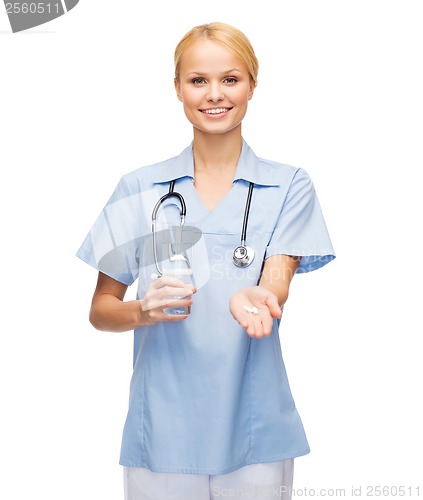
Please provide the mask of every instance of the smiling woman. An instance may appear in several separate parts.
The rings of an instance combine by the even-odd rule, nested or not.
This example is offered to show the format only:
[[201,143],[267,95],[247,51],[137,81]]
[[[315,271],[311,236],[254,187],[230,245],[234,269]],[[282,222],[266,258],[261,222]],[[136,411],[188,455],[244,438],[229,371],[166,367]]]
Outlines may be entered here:
[[225,46],[204,37],[191,45],[179,59],[178,71],[175,80],[175,86],[178,98],[183,103],[185,114],[194,127],[194,141],[196,134],[202,133],[209,134],[223,134],[231,131],[240,125],[247,111],[248,102],[253,96],[256,83],[249,73],[247,67],[243,61],[236,53]]
[[[94,326],[100,330],[119,331],[134,329],[134,365],[128,413],[123,434],[120,462],[124,467],[126,500],[160,499],[164,498],[206,500],[218,497],[220,491],[237,491],[242,498],[249,494],[258,500],[268,498],[269,491],[278,491],[278,498],[289,499],[292,488],[294,458],[306,454],[310,449],[291,393],[281,353],[279,329],[282,308],[287,300],[290,283],[295,273],[317,270],[335,257],[312,182],[304,170],[260,158],[253,153],[241,135],[242,122],[257,84],[258,63],[248,38],[235,28],[218,22],[193,28],[180,42],[175,51],[175,90],[193,130],[193,142],[177,157],[125,174],[77,255],[100,271],[89,315]],[[201,235],[181,257],[195,280],[188,284],[165,274],[154,280],[151,254],[171,268],[176,258],[177,238],[171,236],[153,248],[150,236],[151,215],[158,200],[167,200],[170,194],[184,200],[182,216],[171,202],[161,204],[161,228],[170,234],[184,234],[174,230],[175,214]],[[246,238],[256,257],[235,268],[232,249],[247,251]],[[137,300],[124,301],[126,289],[138,278]],[[167,314],[169,303],[187,314]]]

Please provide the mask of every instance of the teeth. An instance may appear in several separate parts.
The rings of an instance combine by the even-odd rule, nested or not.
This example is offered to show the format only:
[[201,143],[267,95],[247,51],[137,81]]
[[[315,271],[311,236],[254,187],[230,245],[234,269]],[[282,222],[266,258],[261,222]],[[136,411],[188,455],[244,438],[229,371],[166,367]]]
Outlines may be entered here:
[[210,114],[218,114],[223,113],[229,110],[229,108],[212,108],[214,109],[210,109],[202,110],[203,113]]

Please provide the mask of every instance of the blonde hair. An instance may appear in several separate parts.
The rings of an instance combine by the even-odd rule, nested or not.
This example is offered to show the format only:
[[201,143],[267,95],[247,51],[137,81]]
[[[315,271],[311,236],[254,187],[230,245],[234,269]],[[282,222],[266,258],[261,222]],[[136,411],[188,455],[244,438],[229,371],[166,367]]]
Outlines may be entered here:
[[197,41],[205,38],[222,44],[235,52],[245,65],[252,80],[257,84],[258,67],[259,67],[258,61],[250,42],[243,32],[232,26],[223,23],[216,22],[197,26],[190,30],[181,40],[176,47],[174,55],[175,71],[175,79],[179,82],[179,71],[182,57],[185,51],[191,47]]

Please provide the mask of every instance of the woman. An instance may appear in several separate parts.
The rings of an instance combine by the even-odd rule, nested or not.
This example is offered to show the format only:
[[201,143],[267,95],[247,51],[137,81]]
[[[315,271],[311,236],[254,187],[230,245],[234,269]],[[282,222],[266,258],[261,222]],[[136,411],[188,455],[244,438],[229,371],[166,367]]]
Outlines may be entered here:
[[[257,158],[242,138],[241,125],[257,83],[258,62],[248,38],[237,29],[219,22],[193,28],[179,43],[175,52],[175,88],[194,133],[193,143],[177,157],[124,175],[77,255],[100,271],[89,318],[97,330],[118,331],[134,330],[134,365],[128,414],[124,430],[120,463],[124,466],[126,500],[162,499],[166,498],[202,500],[224,496],[260,498],[290,498],[294,458],[310,452],[303,427],[292,398],[282,358],[278,332],[281,311],[287,299],[290,282],[295,273],[316,270],[335,257],[312,183],[305,170]],[[194,282],[186,283],[161,271],[173,264],[182,255],[183,264],[193,273]],[[127,287],[138,278],[137,300],[123,301]],[[181,211],[179,193],[186,205],[185,227],[178,232]],[[184,314],[169,314],[163,310],[170,305]],[[179,194],[165,198],[161,204],[156,201],[170,191]],[[247,244],[254,252],[254,258],[245,258]],[[151,217],[157,220],[151,237]]]

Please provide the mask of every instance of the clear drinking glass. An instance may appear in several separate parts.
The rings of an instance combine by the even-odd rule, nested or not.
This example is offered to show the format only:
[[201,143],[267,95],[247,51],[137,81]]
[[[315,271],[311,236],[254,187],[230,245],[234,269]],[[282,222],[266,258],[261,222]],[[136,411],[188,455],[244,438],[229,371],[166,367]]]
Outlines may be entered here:
[[[193,272],[186,257],[181,254],[174,254],[167,263],[170,267],[163,267],[163,276],[172,276],[194,287]],[[185,315],[190,313],[190,306],[173,307],[170,303],[169,307],[164,308],[164,312],[168,314],[179,315]],[[173,299],[182,299],[182,296],[174,296]]]

